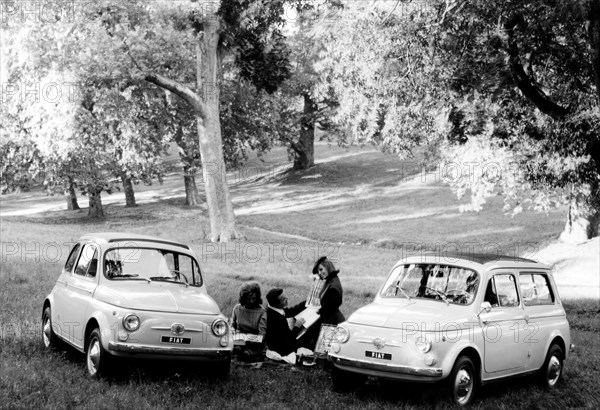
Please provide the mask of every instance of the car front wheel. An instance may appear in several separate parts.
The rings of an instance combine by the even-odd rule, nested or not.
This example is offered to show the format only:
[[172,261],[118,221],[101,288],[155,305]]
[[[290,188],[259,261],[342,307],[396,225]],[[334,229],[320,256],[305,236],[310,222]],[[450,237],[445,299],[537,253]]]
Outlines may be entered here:
[[539,373],[539,381],[542,386],[546,388],[554,388],[562,376],[563,364],[564,356],[563,351],[560,346],[553,344],[549,349],[544,364]]
[[42,338],[45,349],[57,348],[59,344],[58,338],[54,332],[52,328],[51,315],[51,307],[46,307],[43,313],[42,318]]
[[89,337],[86,352],[86,363],[88,374],[91,378],[97,379],[102,376],[106,376],[110,372],[111,358],[109,353],[103,348],[101,338],[100,330],[96,327],[91,333]]
[[450,396],[454,403],[460,406],[466,406],[472,403],[478,383],[474,365],[472,360],[466,356],[461,356],[454,365],[449,378],[450,392]]
[[366,381],[366,377],[364,375],[346,371],[338,368],[334,365],[331,371],[331,378],[334,390],[339,391],[350,391],[355,389],[363,385]]

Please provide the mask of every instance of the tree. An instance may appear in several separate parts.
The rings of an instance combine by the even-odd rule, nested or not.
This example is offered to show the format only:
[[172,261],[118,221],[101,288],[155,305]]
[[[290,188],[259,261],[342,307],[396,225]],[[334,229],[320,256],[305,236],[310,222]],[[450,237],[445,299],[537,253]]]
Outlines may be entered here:
[[459,176],[445,175],[459,197],[470,193],[471,203],[463,209],[479,210],[490,196],[499,192],[504,196],[507,211],[518,212],[527,206],[539,211],[563,203],[571,204],[563,237],[580,240],[596,235],[600,213],[598,107],[599,27],[598,1],[573,2],[512,0],[504,2],[445,0],[405,4],[396,2],[386,9],[357,4],[345,8],[343,18],[333,24],[319,70],[324,81],[333,86],[340,102],[336,120],[350,128],[355,142],[371,142],[398,153],[409,152],[413,145],[428,143],[432,147],[428,162],[441,160],[440,168],[450,173],[458,168]]
[[562,239],[580,241],[597,235],[600,218],[600,145],[598,102],[598,76],[600,40],[600,3],[593,1],[567,2],[523,1],[461,3],[460,9],[445,14],[446,18],[439,24],[437,45],[445,66],[450,68],[444,78],[452,96],[448,128],[447,160],[462,161],[474,144],[489,152],[488,158],[501,157],[504,161],[496,161],[504,170],[511,166],[519,171],[520,178],[511,178],[509,172],[478,178],[463,178],[474,182],[457,181],[454,185],[460,194],[471,190],[473,200],[481,205],[498,187],[504,195],[508,206],[518,213],[526,204],[535,209],[545,209],[554,204],[569,203],[569,211]]
[[387,151],[410,156],[414,147],[432,140],[431,132],[434,116],[434,106],[442,99],[443,91],[432,85],[430,74],[435,66],[433,62],[435,55],[427,45],[429,16],[419,4],[404,4],[398,9],[398,3],[373,2],[353,2],[345,4],[343,10],[325,24],[315,27],[323,46],[314,67],[320,78],[319,89],[330,90],[339,104],[331,121],[347,131],[342,136],[341,143],[374,144]]
[[[210,240],[215,241],[228,241],[240,236],[235,227],[235,220],[227,182],[219,113],[221,66],[222,58],[225,52],[235,53],[242,77],[251,80],[258,88],[272,92],[288,74],[287,59],[283,37],[277,27],[284,23],[282,0],[269,1],[261,0],[250,1],[224,0],[220,2],[204,3],[156,3],[149,5],[144,2],[133,1],[127,2],[125,12],[123,5],[99,6],[102,23],[109,41],[119,42],[118,50],[131,59],[133,66],[128,68],[133,78],[140,78],[171,92],[186,101],[195,115],[210,223]],[[169,49],[171,53],[149,53],[153,49],[166,44],[180,46]],[[190,54],[192,50],[195,55],[195,70],[189,70]]]
[[7,117],[11,120],[12,128],[9,132],[30,138],[40,153],[45,173],[50,177],[48,187],[64,186],[68,207],[77,208],[74,191],[75,184],[90,198],[89,216],[100,217],[104,215],[101,200],[101,191],[111,192],[117,188],[113,177],[122,178],[128,205],[134,205],[133,181],[149,182],[161,173],[160,154],[165,147],[162,137],[169,131],[162,128],[161,111],[155,111],[157,97],[152,95],[146,82],[123,84],[110,75],[110,60],[97,59],[94,55],[85,52],[88,39],[74,32],[71,24],[58,20],[42,24],[31,22],[11,31],[4,53],[5,69],[11,84],[22,87],[34,84],[37,93],[18,93],[7,105]]

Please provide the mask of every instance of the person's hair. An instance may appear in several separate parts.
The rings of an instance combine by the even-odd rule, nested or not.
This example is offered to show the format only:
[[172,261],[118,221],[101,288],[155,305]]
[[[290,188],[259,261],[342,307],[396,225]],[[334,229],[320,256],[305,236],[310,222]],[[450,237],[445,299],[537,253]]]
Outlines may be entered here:
[[266,296],[268,302],[270,306],[277,307],[279,306],[279,298],[282,293],[283,293],[283,289],[279,288],[270,289]]
[[318,274],[318,268],[321,264],[327,270],[328,274],[335,274],[339,273],[339,271],[335,269],[335,268],[334,264],[325,256],[321,256],[315,263],[312,270],[312,273],[316,275]]
[[261,305],[262,303],[260,287],[258,283],[259,282],[251,281],[243,283],[240,289],[239,296],[239,302],[242,306],[247,307],[250,299],[250,295],[255,294],[255,305]]
[[337,271],[334,265],[329,259],[325,259],[319,264],[321,265],[326,269],[329,275],[340,273]]

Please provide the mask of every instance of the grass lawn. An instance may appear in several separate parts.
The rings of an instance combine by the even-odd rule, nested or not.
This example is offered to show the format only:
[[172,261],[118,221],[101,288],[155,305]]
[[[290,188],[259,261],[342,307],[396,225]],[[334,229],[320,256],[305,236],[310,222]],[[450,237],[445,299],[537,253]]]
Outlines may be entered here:
[[[289,172],[284,150],[277,150],[246,168],[230,174],[231,189],[243,241],[227,244],[213,244],[202,241],[207,229],[206,209],[188,209],[183,204],[183,178],[176,174],[168,175],[163,186],[136,187],[139,206],[131,210],[123,207],[122,193],[105,197],[108,216],[102,221],[88,219],[85,212],[65,212],[62,198],[47,198],[38,192],[2,196],[0,291],[0,407],[173,408],[317,408],[340,407],[365,408],[445,408],[450,405],[437,387],[370,381],[364,388],[349,394],[333,393],[327,370],[267,366],[257,369],[235,364],[229,381],[211,380],[192,368],[165,368],[158,372],[151,366],[126,366],[125,373],[114,379],[97,382],[86,380],[83,356],[68,349],[50,354],[43,351],[40,338],[41,303],[54,284],[73,241],[85,232],[120,231],[154,235],[189,243],[199,256],[209,293],[216,299],[225,314],[231,313],[240,283],[250,279],[259,280],[264,292],[274,286],[285,287],[291,303],[303,299],[309,290],[308,274],[313,261],[324,253],[336,261],[344,288],[343,312],[347,315],[371,300],[393,263],[406,254],[421,248],[455,250],[500,250],[504,253],[533,256],[561,232],[564,208],[546,215],[526,212],[512,219],[502,213],[500,200],[495,197],[482,213],[459,214],[459,203],[448,188],[435,181],[435,175],[419,175],[414,161],[402,161],[371,149],[346,149],[317,145],[317,167],[302,173]],[[597,299],[567,299],[566,306],[577,351],[566,364],[565,378],[556,391],[548,393],[537,388],[529,379],[517,379],[484,387],[475,406],[483,408],[600,408],[597,389],[600,372],[600,307]]]

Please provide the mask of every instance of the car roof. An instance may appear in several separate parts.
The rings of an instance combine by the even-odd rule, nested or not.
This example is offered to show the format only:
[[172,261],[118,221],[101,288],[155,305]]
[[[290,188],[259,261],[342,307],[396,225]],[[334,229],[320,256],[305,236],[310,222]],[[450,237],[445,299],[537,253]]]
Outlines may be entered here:
[[517,267],[522,268],[537,268],[550,269],[550,267],[534,260],[515,256],[505,255],[500,255],[492,253],[453,252],[424,252],[403,258],[399,263],[426,263],[447,264],[452,265],[466,261],[483,266],[490,269],[497,268]]
[[91,240],[100,243],[109,244],[107,243],[126,242],[148,242],[179,247],[186,249],[190,249],[189,246],[178,242],[167,240],[151,236],[127,233],[111,232],[105,232],[103,233],[90,233],[82,236],[79,240]]

